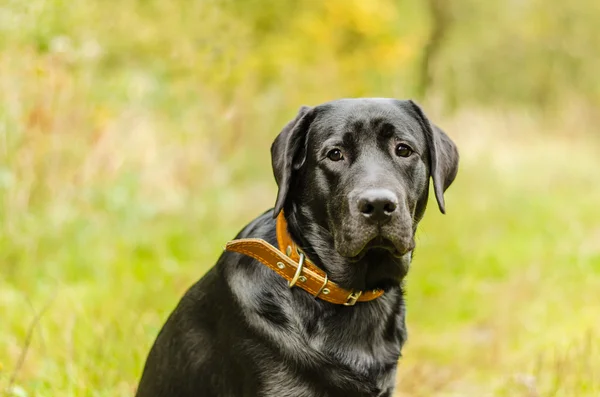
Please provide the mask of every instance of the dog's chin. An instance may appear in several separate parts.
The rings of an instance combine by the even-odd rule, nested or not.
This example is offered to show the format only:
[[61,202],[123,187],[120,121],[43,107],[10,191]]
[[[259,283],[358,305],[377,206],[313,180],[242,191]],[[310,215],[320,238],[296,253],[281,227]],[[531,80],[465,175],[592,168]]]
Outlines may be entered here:
[[399,285],[407,274],[411,258],[411,252],[414,247],[412,240],[406,245],[399,241],[395,244],[390,240],[378,235],[361,244],[353,245],[349,244],[340,247],[346,250],[337,249],[337,252],[349,262],[353,264],[353,268],[358,269],[362,269],[360,279],[353,286],[353,288],[364,289],[370,289],[377,288],[385,290]]
[[354,262],[360,261],[370,256],[380,257],[383,256],[390,256],[396,258],[401,258],[410,251],[410,247],[404,247],[394,243],[390,240],[382,236],[376,236],[376,237],[368,241],[360,248],[349,252],[345,252],[345,255],[341,253],[341,255]]

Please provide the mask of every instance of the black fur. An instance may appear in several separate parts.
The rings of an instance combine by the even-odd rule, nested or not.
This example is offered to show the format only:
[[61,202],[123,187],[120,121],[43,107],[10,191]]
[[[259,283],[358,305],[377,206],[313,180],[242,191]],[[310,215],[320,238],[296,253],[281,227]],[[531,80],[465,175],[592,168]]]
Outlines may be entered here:
[[[424,214],[431,175],[440,211],[445,211],[443,192],[453,181],[458,167],[458,154],[454,145],[440,129],[432,125],[415,102],[387,99],[354,99],[334,101],[313,108],[303,107],[296,118],[283,129],[272,146],[273,169],[279,188],[275,209],[258,217],[235,236],[261,238],[276,246],[275,219],[279,210],[284,210],[291,235],[313,262],[328,272],[330,279],[344,287],[362,289],[383,288],[386,294],[375,300],[348,307],[326,303],[298,288],[288,289],[285,281],[274,272],[251,258],[235,253],[223,253],[213,268],[187,292],[160,332],[148,357],[137,394],[142,397],[243,396],[390,396],[393,392],[397,362],[406,339],[405,310],[402,285],[412,257],[416,227]],[[398,155],[398,144],[408,144],[414,152],[406,157]],[[331,154],[331,150],[340,150],[341,158]]]

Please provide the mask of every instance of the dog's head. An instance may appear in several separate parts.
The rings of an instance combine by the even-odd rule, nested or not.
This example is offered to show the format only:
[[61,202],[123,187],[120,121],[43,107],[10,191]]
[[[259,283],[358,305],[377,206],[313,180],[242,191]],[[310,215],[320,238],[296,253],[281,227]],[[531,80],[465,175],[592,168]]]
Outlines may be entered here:
[[294,120],[288,123],[276,139],[271,148],[273,169],[279,189],[274,211],[275,217],[283,208],[291,222],[292,234],[306,246],[310,257],[320,262],[338,282],[354,288],[370,288],[396,284],[405,276],[415,244],[414,234],[426,208],[430,176],[440,211],[445,213],[444,192],[455,178],[458,166],[458,153],[455,146],[445,133],[430,122],[418,105],[413,102],[388,99],[342,99],[311,108],[303,106]]

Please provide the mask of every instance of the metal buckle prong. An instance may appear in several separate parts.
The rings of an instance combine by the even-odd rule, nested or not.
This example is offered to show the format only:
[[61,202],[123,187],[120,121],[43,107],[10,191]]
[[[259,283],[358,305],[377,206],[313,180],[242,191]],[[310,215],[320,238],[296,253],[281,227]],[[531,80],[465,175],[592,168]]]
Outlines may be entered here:
[[323,284],[318,291],[314,297],[316,299],[324,290],[328,282],[328,276],[326,272],[325,274],[325,280]]
[[305,259],[305,255],[301,253],[299,263],[294,276],[292,280],[288,283],[288,287],[291,288],[295,285],[299,278],[302,272]]
[[346,306],[353,306],[358,300],[362,294],[362,291],[352,291],[349,295],[346,302],[343,304]]

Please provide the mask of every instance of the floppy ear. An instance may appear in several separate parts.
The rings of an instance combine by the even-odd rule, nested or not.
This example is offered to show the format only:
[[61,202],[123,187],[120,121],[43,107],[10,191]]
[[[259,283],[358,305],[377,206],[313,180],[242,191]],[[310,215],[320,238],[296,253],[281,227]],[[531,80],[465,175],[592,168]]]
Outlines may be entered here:
[[420,123],[426,134],[427,143],[429,148],[430,166],[430,173],[433,180],[434,190],[436,198],[440,211],[445,214],[444,192],[451,184],[454,180],[458,171],[459,155],[456,146],[446,134],[439,128],[431,123],[419,105],[410,99],[410,102],[418,117]]
[[284,205],[291,183],[292,175],[293,171],[299,169],[306,159],[306,152],[301,150],[305,145],[305,140],[310,124],[314,118],[313,108],[302,106],[294,120],[290,121],[283,129],[276,138],[271,147],[272,163],[273,172],[278,186],[278,192],[273,214],[274,218],[278,216]]

